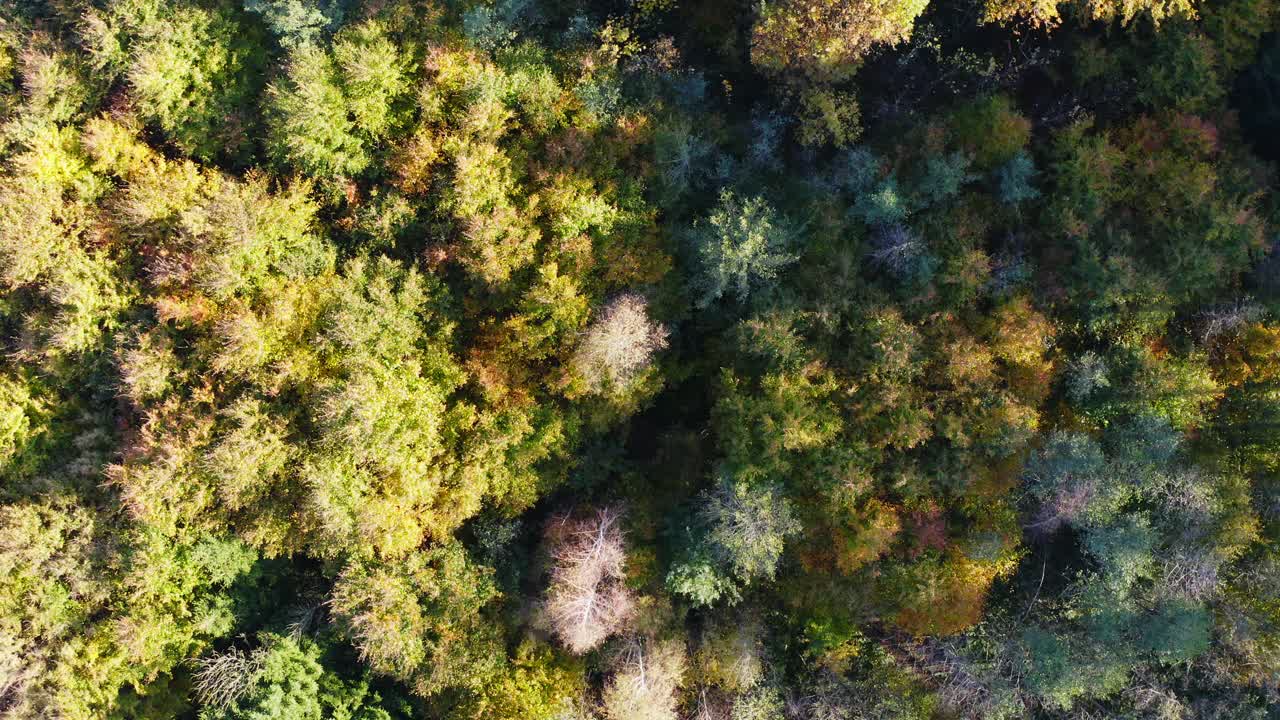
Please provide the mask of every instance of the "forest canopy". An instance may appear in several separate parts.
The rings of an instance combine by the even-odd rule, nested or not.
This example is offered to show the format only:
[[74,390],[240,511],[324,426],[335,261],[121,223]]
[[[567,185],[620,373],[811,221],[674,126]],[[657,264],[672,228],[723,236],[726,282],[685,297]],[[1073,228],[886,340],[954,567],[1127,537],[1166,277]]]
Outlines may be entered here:
[[587,3],[522,0],[15,0],[0,4],[0,720],[411,720],[1280,720],[1280,13],[1274,0],[646,0]]

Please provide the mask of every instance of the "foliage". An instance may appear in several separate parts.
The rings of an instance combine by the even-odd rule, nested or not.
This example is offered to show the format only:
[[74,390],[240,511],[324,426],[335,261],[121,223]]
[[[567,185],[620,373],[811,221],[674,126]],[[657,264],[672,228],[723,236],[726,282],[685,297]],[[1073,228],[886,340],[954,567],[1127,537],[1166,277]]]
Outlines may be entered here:
[[317,3],[306,0],[244,0],[244,9],[261,15],[263,20],[284,47],[292,48],[317,42],[323,33],[331,31],[342,24],[345,13],[343,0],[321,0]]
[[775,488],[755,487],[743,482],[733,482],[726,479],[708,498],[701,512],[708,529],[708,541],[718,559],[729,567],[737,577],[746,582],[759,579],[770,579],[774,576],[787,537],[798,532],[801,527],[793,515],[787,502]]
[[228,159],[243,161],[251,149],[256,120],[253,108],[265,59],[260,37],[233,8],[226,4],[203,7],[192,4],[168,4],[142,0],[120,0],[106,4],[105,12],[90,11],[85,18],[86,30],[95,50],[94,63],[107,73],[120,73],[127,82],[140,118],[157,126],[182,151],[202,160]]
[[1275,180],[1278,61],[1273,0],[1000,1],[962,7],[914,0],[783,0],[755,5],[657,0],[610,4],[305,0],[23,0],[0,5],[0,720],[223,718],[514,720],[772,720],[1266,717],[1280,706],[1280,337]]
[[697,304],[704,307],[729,294],[741,303],[765,282],[774,279],[781,270],[796,261],[797,256],[790,252],[798,231],[787,218],[779,216],[761,196],[740,200],[733,192],[725,191],[720,197],[719,205],[707,218],[696,223],[689,234],[698,257],[700,274],[694,283],[699,293]]
[[767,72],[795,71],[820,79],[846,77],[850,66],[855,65],[874,45],[897,43],[909,37],[914,21],[924,10],[928,0],[819,0],[804,2],[786,2],[762,5],[760,15],[752,29],[752,62]]
[[270,131],[269,146],[275,159],[321,178],[357,175],[371,163],[369,155],[370,145],[382,139],[396,126],[395,103],[408,88],[404,60],[378,23],[366,23],[348,28],[335,39],[330,52],[313,45],[303,43],[290,52],[286,77],[269,87],[267,115]]

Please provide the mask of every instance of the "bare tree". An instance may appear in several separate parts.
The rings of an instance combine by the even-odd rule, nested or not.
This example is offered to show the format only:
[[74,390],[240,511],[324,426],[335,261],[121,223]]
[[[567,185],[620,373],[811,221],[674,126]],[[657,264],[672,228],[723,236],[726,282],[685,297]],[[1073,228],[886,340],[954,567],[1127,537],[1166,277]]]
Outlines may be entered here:
[[36,687],[42,674],[47,671],[46,659],[37,652],[31,652],[31,648],[24,647],[20,640],[8,632],[0,631],[0,718],[21,717],[23,712],[27,712],[31,706]]
[[1177,551],[1172,557],[1162,561],[1162,580],[1158,588],[1159,594],[1171,598],[1183,598],[1194,601],[1208,599],[1217,593],[1219,586],[1219,576],[1223,560],[1217,553],[1206,549],[1185,549]]
[[1177,693],[1148,668],[1141,666],[1135,669],[1134,675],[1128,687],[1124,690],[1124,694],[1143,717],[1178,720],[1194,717],[1192,709],[1184,704]]
[[553,521],[549,531],[554,564],[545,607],[554,632],[568,649],[575,653],[583,653],[597,647],[605,638],[619,630],[633,610],[633,597],[624,584],[625,548],[617,511],[602,508],[589,518],[578,520],[562,517]]
[[698,689],[694,702],[690,720],[733,720],[733,707],[732,698],[725,692],[713,686],[704,686]]
[[808,686],[803,696],[794,698],[788,702],[787,714],[788,718],[803,718],[807,720],[854,720],[856,698],[854,698],[851,686],[841,677],[829,671],[823,671],[818,674]]
[[889,268],[895,272],[904,272],[924,250],[924,245],[920,238],[904,225],[896,223],[877,228],[873,235],[874,248],[870,257],[877,263]]
[[611,300],[585,332],[573,358],[573,365],[584,378],[592,391],[597,392],[610,385],[623,389],[650,364],[653,355],[667,346],[667,329],[649,318],[646,298],[636,293],[624,293]]
[[1201,341],[1207,343],[1221,335],[1234,332],[1247,323],[1255,321],[1263,314],[1263,308],[1247,297],[1227,303],[1216,305],[1209,308],[1201,313]]
[[911,639],[902,638],[897,644],[902,656],[921,677],[925,678],[936,691],[943,706],[949,713],[959,718],[974,719],[1009,715],[1001,712],[1001,708],[1018,707],[1021,700],[1013,689],[1017,683],[1010,676],[1012,668],[1006,667],[997,659],[991,659],[983,666],[965,651],[965,638],[953,640],[937,638]]
[[685,669],[684,645],[676,640],[656,641],[632,637],[622,646],[615,659],[615,673],[605,687],[602,698],[604,714],[610,720],[676,720],[676,692],[682,682]]
[[714,623],[705,628],[695,657],[695,661],[706,680],[729,692],[744,692],[754,687],[764,679],[765,665],[763,640],[764,629],[759,619],[752,614],[745,614],[730,621]]
[[1084,515],[1097,493],[1096,484],[1087,478],[1062,488],[1041,505],[1032,523],[1025,527],[1037,534],[1046,536],[1055,533],[1062,525],[1072,523]]
[[263,655],[260,648],[247,653],[237,648],[232,648],[226,652],[202,658],[197,661],[197,668],[194,675],[196,693],[204,705],[220,708],[229,708],[249,690],[262,667]]
[[929,254],[927,245],[920,237],[900,222],[890,222],[885,224],[879,224],[871,234],[872,250],[869,256],[873,262],[886,270],[897,279],[903,281],[927,280],[932,273],[936,264],[935,259]]

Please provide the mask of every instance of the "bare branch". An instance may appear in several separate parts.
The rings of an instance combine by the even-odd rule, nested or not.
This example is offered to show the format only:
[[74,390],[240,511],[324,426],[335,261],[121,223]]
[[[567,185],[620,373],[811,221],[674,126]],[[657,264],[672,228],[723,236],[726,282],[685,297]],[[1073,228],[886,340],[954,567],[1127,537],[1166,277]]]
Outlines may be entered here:
[[559,519],[555,522],[555,545],[551,553],[555,562],[545,607],[555,633],[570,651],[582,654],[596,647],[610,635],[618,631],[630,616],[634,605],[632,596],[624,583],[625,548],[616,510],[605,509],[584,520]]

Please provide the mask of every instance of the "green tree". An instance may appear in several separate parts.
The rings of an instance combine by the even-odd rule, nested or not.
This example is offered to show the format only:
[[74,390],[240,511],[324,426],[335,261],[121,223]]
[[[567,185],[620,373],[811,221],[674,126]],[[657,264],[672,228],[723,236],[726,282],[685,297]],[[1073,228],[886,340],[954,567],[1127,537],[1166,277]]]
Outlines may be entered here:
[[323,645],[309,637],[263,632],[257,638],[258,645],[247,651],[236,648],[201,658],[197,664],[195,689],[204,706],[199,716],[204,720],[317,720],[324,718],[347,720],[390,720],[391,716],[381,704],[381,698],[369,689],[367,680],[347,681],[323,665]]
[[348,177],[360,174],[370,165],[373,146],[399,125],[398,102],[408,88],[408,65],[380,24],[369,22],[347,28],[335,38],[330,52],[306,43],[291,50],[285,77],[269,86],[267,114],[270,131],[269,149],[277,160],[320,178]]
[[731,568],[736,577],[746,583],[773,578],[788,537],[800,532],[801,526],[778,488],[724,478],[716,489],[708,495],[700,512],[708,529],[707,540],[718,560]]
[[332,32],[342,23],[345,13],[345,0],[244,0],[244,10],[259,14],[283,47],[290,48],[317,43],[325,33]]
[[254,118],[248,111],[259,89],[258,81],[265,59],[254,34],[227,5],[210,8],[179,4],[171,6],[140,0],[124,0],[111,4],[107,21],[116,31],[117,42],[128,51],[128,63],[124,70],[142,119],[155,124],[183,151],[202,160],[225,158],[243,160],[251,148]]
[[449,688],[482,688],[498,670],[505,655],[499,650],[497,629],[481,610],[497,597],[490,569],[472,563],[461,544],[455,542],[411,554],[396,566],[348,564],[336,581],[332,604],[337,622],[359,651],[362,659],[376,672],[403,680],[419,695],[430,696]]
[[799,234],[798,229],[790,220],[781,216],[760,196],[741,200],[731,191],[721,193],[719,204],[706,218],[695,223],[690,233],[690,239],[698,258],[700,275],[694,281],[697,294],[696,304],[704,308],[729,293],[740,303],[765,283],[776,278],[780,271],[799,259],[792,251]]

